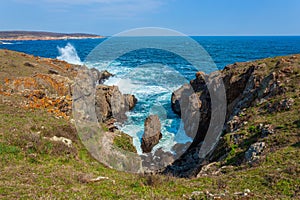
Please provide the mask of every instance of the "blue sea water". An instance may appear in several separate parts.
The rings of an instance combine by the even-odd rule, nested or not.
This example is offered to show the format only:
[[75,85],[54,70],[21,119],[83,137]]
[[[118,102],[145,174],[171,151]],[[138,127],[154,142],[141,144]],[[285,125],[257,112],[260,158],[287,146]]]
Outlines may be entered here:
[[[193,36],[192,39],[196,40],[199,44],[203,46],[213,59],[220,70],[230,63],[248,61],[257,59],[291,54],[300,53],[300,36]],[[57,47],[64,47],[69,43],[73,45],[76,49],[79,57],[83,61],[92,49],[93,49],[106,39],[83,39],[81,40],[68,40],[46,41],[8,41],[9,44],[0,44],[0,49],[8,49],[22,52],[42,57],[52,58],[56,58],[59,54]]]
[[[130,52],[126,52],[112,63],[108,65],[107,60],[103,59],[100,60],[86,59],[92,50],[106,39],[85,39],[81,40],[34,41],[11,41],[4,44],[0,44],[0,49],[8,49],[27,53],[42,57],[57,58],[76,63],[83,63],[91,67],[95,67],[101,70],[106,69],[116,75],[105,83],[111,85],[118,85],[123,93],[130,93],[135,95],[138,99],[138,103],[132,112],[127,113],[129,119],[122,125],[120,125],[120,129],[132,136],[138,152],[141,152],[140,145],[140,139],[143,133],[143,126],[145,118],[150,114],[158,114],[162,124],[162,131],[163,137],[156,148],[162,147],[167,151],[176,143],[183,143],[192,140],[185,135],[180,118],[173,113],[170,106],[171,93],[183,84],[194,78],[194,75],[197,70],[191,64],[181,57],[172,53],[156,49],[142,49]],[[220,37],[200,36],[191,38],[196,41],[208,52],[218,69],[223,69],[226,65],[237,62],[249,61],[262,58],[284,55],[300,53],[300,37],[296,36],[260,36]],[[201,70],[208,73],[217,70],[204,62]],[[185,54],[185,48],[175,42],[174,48]],[[111,47],[111,52],[109,48],[103,53],[111,54],[115,47]],[[166,40],[166,37],[162,37],[155,40]],[[176,40],[176,38],[168,38],[172,40]],[[124,43],[125,46],[130,44]]]

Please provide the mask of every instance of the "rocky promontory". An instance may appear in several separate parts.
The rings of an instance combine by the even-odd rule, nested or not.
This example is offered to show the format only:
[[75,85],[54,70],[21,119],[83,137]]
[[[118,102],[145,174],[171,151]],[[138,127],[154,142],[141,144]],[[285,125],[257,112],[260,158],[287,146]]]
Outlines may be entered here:
[[[184,126],[187,133],[196,132],[194,140],[188,151],[178,160],[172,165],[167,168],[164,173],[171,173],[177,176],[184,177],[196,176],[200,172],[202,167],[212,162],[218,162],[221,166],[234,165],[241,165],[244,163],[252,163],[259,162],[259,155],[265,155],[269,151],[273,151],[283,146],[293,145],[297,145],[299,141],[299,124],[300,68],[300,55],[293,55],[283,57],[269,58],[252,62],[236,63],[227,66],[219,73],[206,74],[202,72],[198,72],[195,79],[188,84],[183,86],[173,93],[171,101],[173,111],[182,117],[183,121],[187,124],[196,117],[199,119],[197,129],[190,125]],[[218,88],[223,82],[226,96],[226,103],[215,106],[225,106],[226,112],[225,123],[221,124],[223,131],[220,139],[216,147],[203,158],[200,158],[199,152],[206,136],[212,117],[212,110],[211,95],[207,85],[214,82],[213,87]],[[288,139],[284,142],[277,141],[276,137],[283,137],[283,135],[289,135]],[[181,104],[190,105],[194,105],[187,109],[181,110]],[[285,127],[286,131],[282,130],[282,126]],[[192,89],[193,94],[188,91]],[[192,113],[200,113],[197,115]]]
[[[72,112],[74,103],[74,87],[77,77],[81,71],[88,70],[87,66],[73,65],[61,60],[44,58],[40,58],[21,53],[5,50],[0,50],[0,62],[1,70],[0,95],[4,95],[6,103],[26,109],[43,109],[52,114],[58,118],[63,118],[67,120],[73,120]],[[95,105],[90,107],[95,109],[95,113],[98,121],[111,136],[115,136],[114,132],[118,130],[114,122],[123,122],[126,118],[125,114],[128,110],[133,109],[137,101],[133,95],[127,94],[122,94],[119,90],[117,86],[107,86],[102,84],[104,80],[113,75],[106,71],[101,72],[96,69],[91,69],[91,78],[96,85],[95,94]],[[132,145],[130,137],[122,133],[127,142]]]
[[48,32],[30,31],[0,31],[0,41],[9,41],[28,40],[56,40],[75,39],[90,39],[103,38],[105,37],[93,34],[75,33],[58,33]]
[[[300,55],[283,56],[242,63],[235,63],[226,67],[219,73],[206,74],[198,71],[194,80],[175,91],[171,97],[173,111],[182,117],[183,121],[188,123],[196,120],[197,124],[184,127],[188,134],[196,130],[196,136],[190,148],[176,161],[159,149],[153,157],[160,164],[171,164],[159,173],[155,173],[157,166],[149,166],[150,174],[132,174],[118,171],[99,163],[83,143],[86,139],[95,144],[99,144],[93,134],[83,135],[87,138],[79,138],[80,133],[75,127],[73,112],[74,103],[81,100],[74,92],[74,85],[81,69],[88,69],[84,66],[74,65],[55,59],[42,58],[7,50],[0,50],[0,192],[0,198],[11,199],[149,199],[300,199],[299,189],[300,119]],[[117,130],[115,123],[124,121],[124,112],[133,108],[137,100],[133,95],[121,93],[117,87],[102,85],[103,81],[111,75],[108,71],[88,70],[92,78],[91,85],[95,86],[94,111],[97,122],[97,129],[99,124],[106,136],[104,142],[111,142],[114,146],[137,155],[131,137]],[[222,132],[217,144],[203,159],[198,156],[204,141],[212,115],[211,97],[207,83],[218,83],[223,80],[227,104],[222,104],[226,110],[225,122],[221,124]],[[146,126],[155,136],[156,141],[160,138],[160,126],[152,127],[151,122],[147,122]],[[83,90],[83,97],[90,98],[91,90]],[[189,106],[185,110],[180,107],[182,102]],[[93,116],[82,115],[82,120],[89,119]],[[115,162],[120,169],[125,163]],[[115,156],[110,156],[111,160],[118,161]],[[99,154],[95,156],[102,158],[105,154]],[[113,148],[107,150],[109,156]],[[82,77],[83,83],[89,83]],[[157,118],[154,124],[158,124]]]

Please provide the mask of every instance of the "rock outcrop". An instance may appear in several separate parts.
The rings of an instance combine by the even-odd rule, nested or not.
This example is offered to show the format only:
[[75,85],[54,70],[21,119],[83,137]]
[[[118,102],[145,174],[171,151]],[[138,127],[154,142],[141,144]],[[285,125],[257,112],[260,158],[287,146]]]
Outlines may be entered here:
[[249,147],[249,148],[245,153],[245,158],[248,163],[251,164],[260,158],[259,157],[259,156],[262,152],[266,146],[265,142],[258,142],[253,144]]
[[116,119],[116,121],[121,122],[125,121],[127,117],[125,113],[130,110],[134,108],[134,107],[137,102],[137,100],[134,95],[131,95],[127,94],[123,95],[119,90],[117,86],[98,85],[96,88],[95,100],[96,110],[96,114],[100,122],[107,122],[107,121],[112,119]]
[[[8,61],[2,64],[8,67],[10,73],[1,73],[0,94],[10,95],[19,95],[26,98],[21,103],[23,107],[32,109],[39,108],[45,109],[59,117],[70,118],[72,114],[72,108],[73,100],[84,97],[88,98],[92,94],[90,89],[96,86],[95,101],[96,114],[100,123],[109,123],[114,124],[115,121],[122,122],[126,119],[125,113],[133,108],[138,100],[133,95],[127,94],[123,95],[119,90],[117,86],[108,86],[101,84],[107,79],[113,75],[107,71],[100,71],[94,68],[89,70],[86,66],[72,65],[66,62],[55,59],[39,58],[30,55],[6,50],[0,50],[0,57],[6,57]],[[73,86],[79,82],[83,92],[82,94],[77,94],[77,89]],[[86,105],[78,109],[89,109],[90,105]],[[78,73],[81,71],[86,71],[86,73]],[[15,67],[20,65],[20,70]],[[9,58],[14,58],[10,62]],[[74,97],[74,92],[76,93]]]
[[[226,110],[226,115],[224,124],[220,124],[223,128],[223,135],[236,130],[248,123],[241,118],[245,109],[267,101],[269,99],[279,95],[283,95],[287,90],[286,85],[291,84],[292,80],[288,77],[294,76],[298,68],[297,63],[300,56],[298,55],[287,58],[266,59],[259,61],[243,63],[237,63],[227,66],[219,73],[214,73],[207,75],[202,72],[198,72],[195,79],[173,92],[171,100],[173,111],[180,115],[185,125],[186,134],[191,136],[194,132],[194,140],[188,151],[183,154],[181,158],[165,169],[164,173],[176,175],[176,176],[187,177],[195,176],[207,161],[220,159],[228,151],[224,148],[223,155],[215,151],[209,152],[205,158],[200,158],[199,153],[205,137],[208,130],[212,115],[212,100],[207,83],[214,83],[212,87],[218,88],[222,80],[225,88],[227,104],[223,105]],[[288,99],[280,100],[266,104],[268,112],[278,112],[288,110],[293,106],[294,100],[290,98]],[[220,147],[215,148],[220,152]],[[291,89],[295,90],[294,85]]]
[[157,144],[162,137],[161,130],[161,124],[158,116],[156,115],[149,115],[151,116],[147,117],[144,123],[144,134],[142,138],[141,148],[142,148],[143,153],[147,153],[151,152],[152,148]]

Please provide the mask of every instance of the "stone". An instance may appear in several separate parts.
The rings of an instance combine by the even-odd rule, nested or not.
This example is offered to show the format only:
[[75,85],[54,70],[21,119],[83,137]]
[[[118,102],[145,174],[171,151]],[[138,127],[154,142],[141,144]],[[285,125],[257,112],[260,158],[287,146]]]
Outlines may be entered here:
[[26,63],[25,61],[23,65],[29,67],[35,67],[35,64],[34,64],[30,62],[26,61]]
[[249,189],[245,189],[244,192],[246,193],[250,193],[252,191]]
[[273,126],[269,124],[263,125],[264,124],[260,124],[259,127],[258,127],[261,132],[263,138],[264,137],[265,137],[271,134],[274,134],[275,131]]
[[66,146],[71,147],[72,147],[72,141],[70,139],[63,137],[52,136],[54,137],[50,138],[51,141],[60,142],[64,143]]
[[99,69],[93,68],[91,69],[90,69],[92,77],[93,75],[93,79],[96,83],[100,84],[103,84],[105,80],[106,80],[110,77],[114,75],[110,73],[106,70],[102,71],[97,70]]
[[157,144],[162,137],[161,130],[161,124],[158,116],[156,115],[149,115],[151,116],[147,117],[144,123],[144,133],[142,138],[142,142],[141,146],[143,153],[147,153],[151,152],[152,148]]
[[48,72],[50,74],[59,74],[59,72],[55,70],[51,69],[49,69]]
[[125,102],[128,107],[129,110],[132,110],[135,106],[137,102],[137,100],[135,96],[130,94],[124,94]]
[[123,95],[119,90],[120,89],[116,86],[97,85],[96,89],[95,100],[95,105],[96,113],[97,117],[100,122],[105,122],[111,119],[115,119],[119,122],[123,122],[127,119],[126,112],[132,109],[133,109],[137,102],[137,100],[134,95],[127,94]]
[[266,146],[265,142],[255,142],[257,143],[252,144],[249,148],[245,153],[245,158],[247,162],[251,164],[252,163],[259,159],[259,156],[263,151]]
[[114,75],[112,74],[106,70],[100,72],[99,80],[99,84],[101,84],[106,80],[112,76]]

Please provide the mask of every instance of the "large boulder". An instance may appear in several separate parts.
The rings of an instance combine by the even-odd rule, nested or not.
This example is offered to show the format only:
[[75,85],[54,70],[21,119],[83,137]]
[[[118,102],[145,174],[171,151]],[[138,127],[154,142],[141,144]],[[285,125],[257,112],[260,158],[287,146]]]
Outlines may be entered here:
[[137,100],[134,95],[127,94],[123,95],[119,90],[120,89],[116,86],[97,85],[96,90],[95,99],[96,113],[97,117],[100,122],[105,122],[111,119],[115,119],[119,122],[122,122],[127,119],[126,115],[125,113],[130,110],[133,109],[137,101]]
[[142,142],[141,146],[143,153],[147,153],[151,152],[152,148],[157,144],[162,137],[161,130],[161,124],[158,116],[156,115],[151,115],[145,120],[144,125],[144,134],[142,138]]

